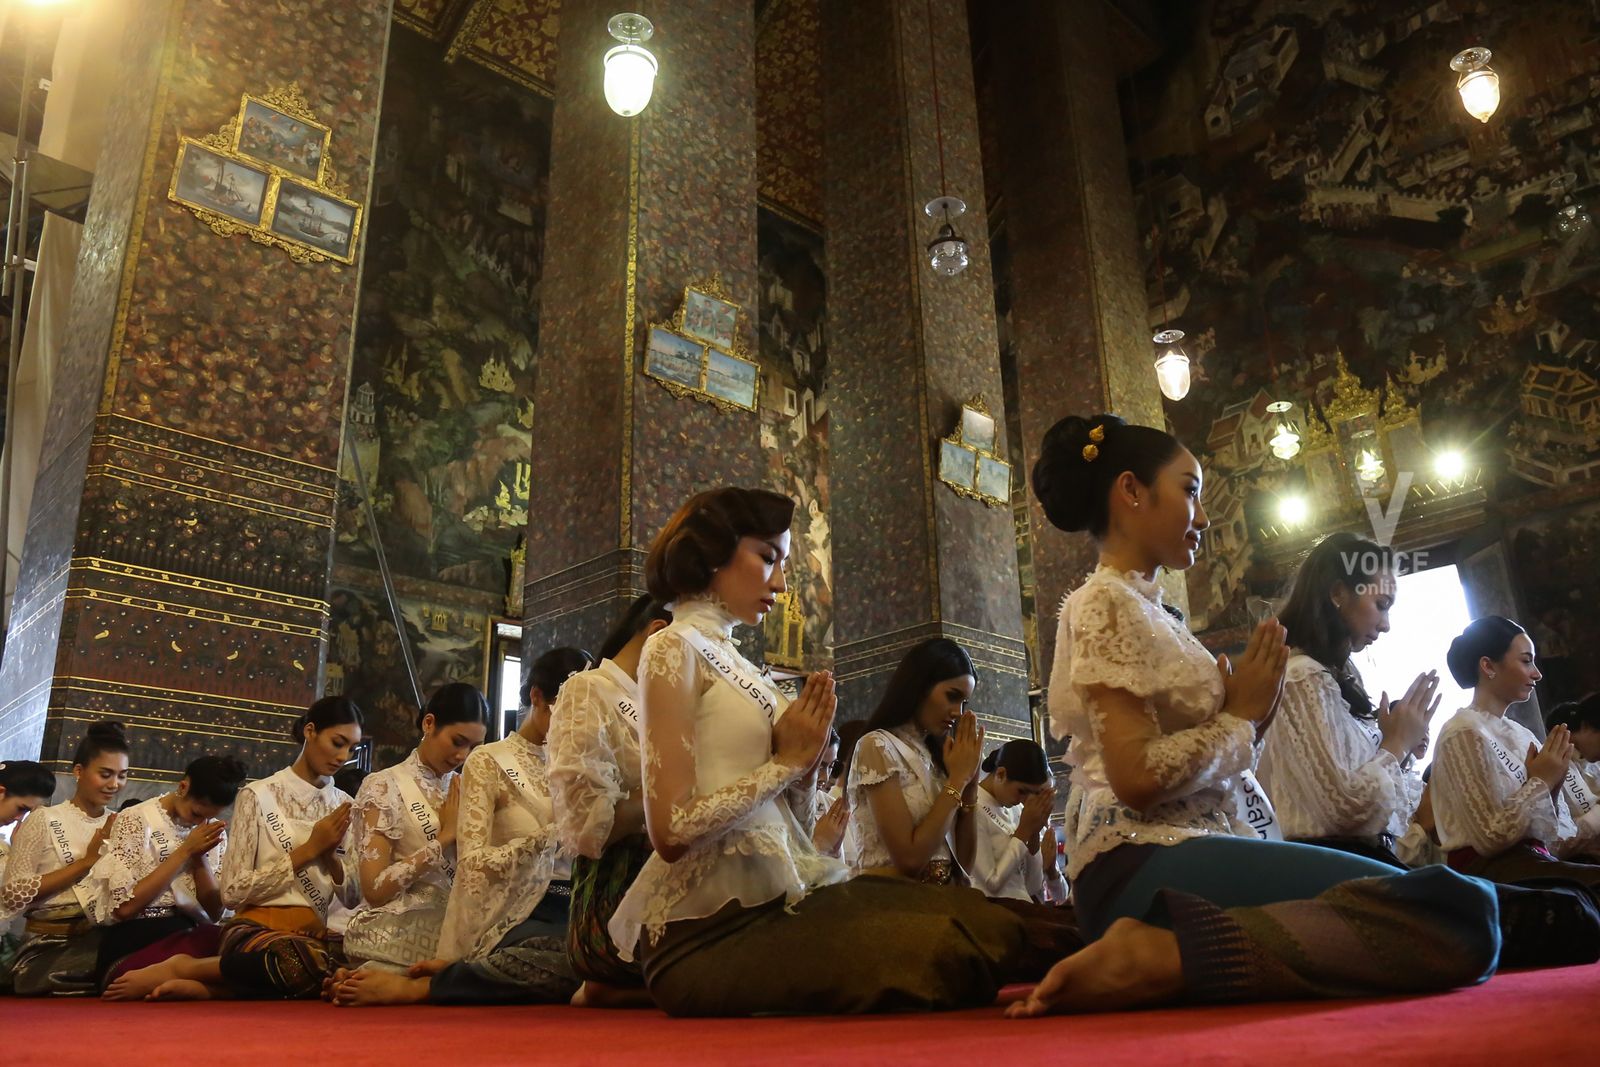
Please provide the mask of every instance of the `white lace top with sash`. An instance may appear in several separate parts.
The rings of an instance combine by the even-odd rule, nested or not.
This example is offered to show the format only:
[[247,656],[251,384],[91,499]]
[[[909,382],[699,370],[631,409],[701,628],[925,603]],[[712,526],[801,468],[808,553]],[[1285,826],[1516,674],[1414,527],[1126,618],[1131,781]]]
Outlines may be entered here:
[[436,955],[448,960],[481,958],[493,950],[507,932],[527,918],[542,900],[556,872],[558,852],[544,749],[517,733],[477,748],[463,765],[457,835],[457,869],[442,927]]
[[105,824],[109,811],[96,818],[89,816],[70,801],[38,809],[28,815],[13,833],[11,849],[0,884],[0,923],[8,922],[20,914],[39,921],[63,921],[83,917],[88,897],[84,879],[42,900],[36,900],[43,876],[60,870],[83,856],[96,832]]
[[[114,915],[115,909],[132,897],[137,885],[180,849],[194,827],[183,825],[170,815],[162,803],[166,797],[156,797],[119,812],[101,856],[84,881],[90,899],[87,911],[97,923],[108,924],[135,918],[161,918],[181,912],[198,922],[210,921],[198,902],[194,874],[186,862],[175,877],[139,914],[119,920]],[[203,861],[215,880],[228,845],[226,832],[220,842],[205,854]]]
[[[946,774],[935,765],[921,730],[912,722],[890,730],[873,730],[862,735],[852,757],[847,786],[850,800],[851,826],[846,857],[853,872],[896,866],[877,824],[866,789],[893,779],[901,793],[914,826],[921,823],[928,816],[948,780]],[[948,835],[930,857],[930,862],[954,862]]]
[[1030,852],[1027,845],[1015,836],[1020,821],[1021,805],[1005,808],[981,785],[977,791],[976,845],[973,868],[969,873],[973,886],[989,897],[1042,901],[1045,896],[1043,858],[1041,852]]
[[1331,671],[1310,655],[1295,653],[1289,661],[1282,704],[1263,742],[1259,778],[1271,797],[1286,836],[1292,839],[1330,837],[1360,838],[1375,843],[1385,834],[1398,838],[1406,832],[1424,786],[1408,758],[1402,761],[1381,747],[1382,735],[1376,720],[1355,718]]
[[[1125,843],[1167,845],[1215,833],[1258,838],[1240,796],[1241,774],[1252,769],[1256,757],[1254,723],[1221,712],[1226,693],[1214,658],[1182,622],[1164,609],[1158,583],[1101,565],[1065,602],[1060,618],[1054,664],[1049,679],[1049,706],[1053,736],[1071,739],[1067,759],[1082,800],[1075,819],[1068,819],[1068,878],[1075,878],[1092,859]],[[1097,685],[1121,690],[1139,698],[1162,736],[1146,748],[1147,767],[1172,798],[1141,813],[1119,801],[1107,780],[1100,744],[1101,713],[1089,690]]]
[[1489,714],[1470,706],[1457,712],[1439,732],[1432,780],[1432,801],[1441,848],[1447,853],[1468,847],[1487,859],[1526,839],[1537,841],[1558,857],[1584,853],[1600,844],[1600,808],[1577,766],[1570,766],[1563,786],[1553,798],[1546,783],[1527,774],[1525,762],[1530,745],[1540,746],[1544,741],[1513,719]]
[[295,872],[289,854],[309,839],[313,826],[351,798],[331,782],[313,785],[286,767],[243,788],[236,799],[229,830],[232,840],[221,866],[220,885],[224,906],[236,912],[257,907],[308,907],[325,920],[334,899],[352,908],[360,900],[359,881],[351,853],[342,854],[342,882],[336,885],[318,861]]
[[[812,889],[848,878],[843,863],[818,852],[795,812],[800,803],[809,816],[812,798],[794,799],[788,794],[796,772],[772,759],[772,724],[788,704],[759,670],[741,655],[730,637],[736,620],[719,605],[702,599],[677,604],[672,625],[652,636],[645,646],[640,671],[642,686],[654,675],[677,681],[692,678],[700,697],[693,713],[692,736],[683,739],[695,756],[695,791],[685,807],[673,809],[673,834],[694,842],[675,863],[653,853],[618,907],[608,930],[623,956],[631,958],[642,932],[657,937],[669,922],[710,916],[732,900],[751,907],[782,897],[794,903]],[[645,788],[650,789],[652,765],[646,729]]]
[[[454,875],[455,847],[442,848],[436,839],[438,816],[456,772],[436,775],[414,750],[403,763],[375,772],[365,779],[355,799],[351,830],[355,854],[362,860],[378,856],[374,834],[390,841],[391,863],[378,877],[377,885],[398,884],[399,892],[384,904],[375,906],[364,900],[345,927],[345,950],[352,962],[372,963],[401,969],[434,956]],[[405,862],[419,851],[427,854],[420,866]],[[366,829],[369,812],[376,814],[376,827],[369,833]]]
[[563,684],[551,716],[551,725],[546,744],[557,831],[563,850],[570,856],[600,857],[613,830],[616,803],[642,787],[638,688],[634,679],[608,658],[592,669],[570,676]]

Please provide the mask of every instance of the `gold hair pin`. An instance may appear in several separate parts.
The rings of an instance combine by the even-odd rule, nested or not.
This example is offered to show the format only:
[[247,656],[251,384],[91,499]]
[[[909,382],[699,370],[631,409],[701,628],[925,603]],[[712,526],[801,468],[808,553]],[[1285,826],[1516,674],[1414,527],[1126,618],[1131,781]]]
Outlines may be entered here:
[[1085,462],[1094,462],[1099,454],[1098,443],[1104,440],[1105,435],[1103,423],[1092,428],[1088,436],[1090,441],[1095,443],[1085,445],[1081,452]]

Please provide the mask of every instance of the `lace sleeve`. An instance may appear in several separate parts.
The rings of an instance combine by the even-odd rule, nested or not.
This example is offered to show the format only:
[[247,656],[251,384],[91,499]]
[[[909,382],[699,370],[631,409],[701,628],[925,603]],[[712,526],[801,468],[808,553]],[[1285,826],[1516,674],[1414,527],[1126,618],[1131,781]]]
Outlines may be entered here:
[[645,732],[644,757],[647,810],[654,817],[665,810],[667,826],[652,825],[652,838],[662,837],[656,844],[686,849],[715,838],[783,791],[804,770],[769,760],[753,772],[709,794],[697,794],[694,746],[694,711],[710,680],[702,677],[697,667],[700,659],[680,637],[669,629],[651,637],[641,662]]
[[1054,685],[1065,683],[1082,688],[1097,686],[1123,690],[1146,700],[1166,685],[1161,666],[1170,658],[1170,648],[1159,639],[1145,603],[1135,592],[1117,584],[1100,583],[1085,587],[1071,608],[1069,623],[1072,650],[1064,679],[1051,678]]
[[85,882],[88,899],[87,912],[94,921],[101,924],[116,923],[115,908],[132,898],[139,882],[154,871],[158,865],[148,845],[149,828],[138,809],[130,809],[118,814],[103,852],[90,871]]
[[25,912],[40,893],[42,868],[52,846],[48,838],[45,819],[36,813],[25,817],[13,836],[12,848],[4,866],[4,877],[0,884],[0,927]]
[[406,890],[421,874],[443,863],[443,850],[438,841],[432,841],[409,855],[396,858],[394,849],[403,836],[397,814],[401,807],[401,797],[388,776],[373,776],[363,783],[355,800],[352,828],[356,833],[357,854],[363,894],[371,904],[376,896],[386,901]]
[[479,872],[486,878],[501,876],[514,867],[521,854],[546,851],[553,842],[553,828],[542,824],[537,833],[496,846],[491,843],[495,813],[502,799],[507,803],[516,803],[514,799],[505,795],[510,786],[491,753],[480,750],[468,758],[462,773],[457,831],[457,879],[469,872]]
[[1322,670],[1294,670],[1285,684],[1283,703],[1268,735],[1267,744],[1274,749],[1275,782],[1270,788],[1288,793],[1322,835],[1344,836],[1382,833],[1407,800],[1409,793],[1404,769],[1392,754],[1380,748],[1373,755],[1368,737],[1353,723],[1333,680]]
[[258,901],[265,901],[290,890],[295,883],[291,858],[275,842],[267,841],[268,848],[260,848],[263,839],[259,809],[254,790],[247,788],[238,792],[230,828],[233,839],[223,858],[218,880],[224,907],[238,911]]
[[1475,729],[1448,730],[1440,739],[1438,749],[1439,770],[1435,772],[1435,788],[1461,823],[1460,829],[1469,846],[1485,858],[1497,855],[1526,838],[1533,838],[1549,845],[1555,844],[1556,826],[1555,810],[1547,784],[1535,777],[1518,786],[1502,770],[1484,737]]
[[852,759],[849,785],[859,788],[868,788],[896,778],[905,780],[910,771],[892,750],[891,743],[874,731],[861,736]]
[[1198,726],[1168,734],[1160,734],[1154,711],[1147,706],[1145,711],[1149,718],[1152,734],[1143,746],[1142,759],[1148,773],[1167,799],[1189,795],[1202,789],[1221,786],[1240,772],[1252,767],[1255,755],[1255,728],[1253,724],[1228,714],[1221,714]]
[[616,805],[627,795],[618,764],[618,754],[610,743],[607,710],[594,681],[583,672],[572,676],[564,684],[553,711],[549,740],[551,789],[555,799],[556,827],[562,846],[570,853],[596,859],[602,854],[613,829]]

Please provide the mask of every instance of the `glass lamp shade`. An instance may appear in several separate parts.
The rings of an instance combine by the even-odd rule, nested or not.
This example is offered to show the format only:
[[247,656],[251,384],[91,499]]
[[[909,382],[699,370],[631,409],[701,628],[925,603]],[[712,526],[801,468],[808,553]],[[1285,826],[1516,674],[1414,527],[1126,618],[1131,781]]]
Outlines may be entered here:
[[1164,350],[1154,363],[1160,390],[1166,398],[1175,401],[1181,400],[1189,393],[1192,383],[1190,361],[1180,344],[1184,334],[1182,330],[1163,330],[1154,336],[1153,341]]
[[650,101],[653,93],[653,84],[660,65],[651,52],[638,44],[625,43],[609,49],[604,56],[604,90],[607,103],[616,114],[623,117],[630,117],[643,111]]
[[1385,473],[1384,464],[1377,454],[1368,449],[1363,449],[1360,454],[1356,466],[1357,475],[1364,483],[1375,483],[1381,481]]
[[1481,122],[1487,123],[1498,108],[1501,97],[1499,75],[1487,65],[1492,54],[1488,48],[1474,47],[1462,51],[1453,58],[1450,65],[1459,75],[1457,90],[1467,113]]
[[1286,423],[1281,423],[1278,428],[1276,434],[1268,441],[1273,454],[1277,459],[1286,460],[1294,458],[1299,452],[1301,448],[1299,435]]
[[965,270],[970,262],[967,242],[957,234],[949,223],[944,223],[936,236],[928,245],[929,262],[935,271],[946,276],[953,276]]

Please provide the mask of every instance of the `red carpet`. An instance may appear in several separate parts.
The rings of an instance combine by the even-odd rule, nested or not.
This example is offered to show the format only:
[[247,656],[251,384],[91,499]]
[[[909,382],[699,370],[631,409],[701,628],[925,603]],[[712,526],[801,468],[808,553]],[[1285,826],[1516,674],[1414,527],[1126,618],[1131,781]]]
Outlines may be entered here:
[[1577,1053],[1576,1063],[1594,1059],[1593,1009],[1600,992],[1600,964],[1587,967],[1500,975],[1482,987],[1424,998],[1180,1009],[1009,1022],[995,1009],[936,1016],[738,1020],[673,1020],[653,1011],[606,1012],[565,1008],[444,1008],[336,1009],[320,1003],[218,1003],[163,1005],[0,999],[0,1062],[7,1067],[133,1067],[197,1064],[220,1067],[315,1063],[352,1067],[371,1065],[629,1064],[758,1065],[765,1067],[963,1063],[1125,1065],[1247,1064],[1251,1067],[1405,1064],[1533,1066]]

